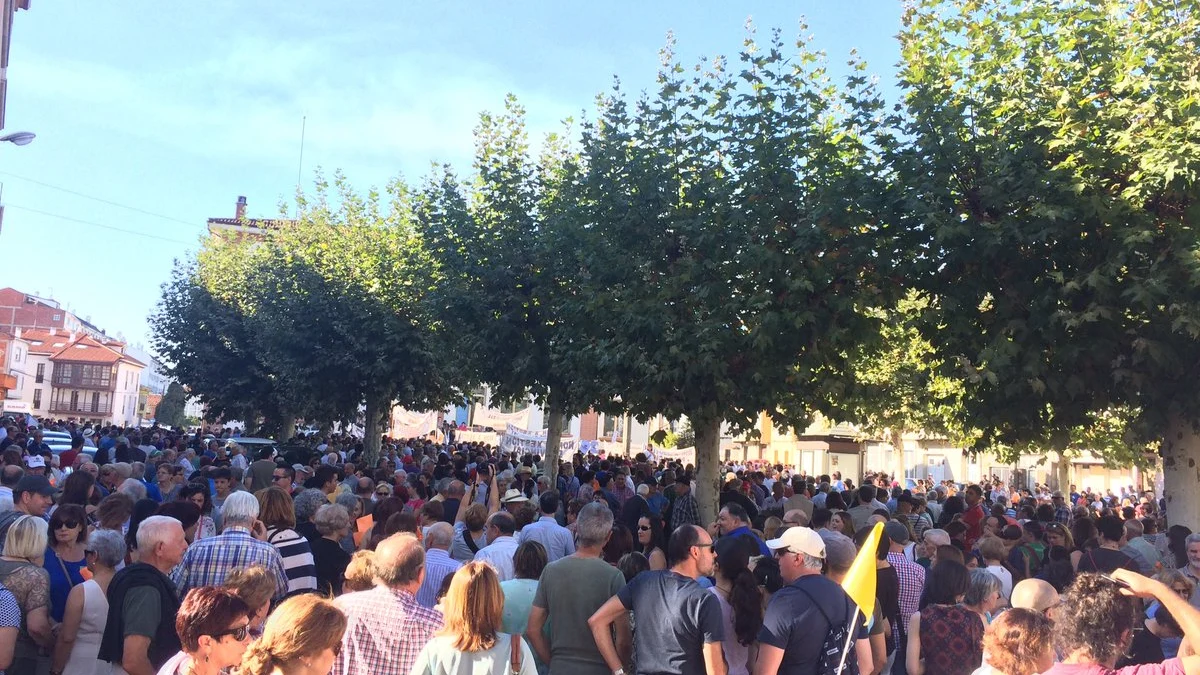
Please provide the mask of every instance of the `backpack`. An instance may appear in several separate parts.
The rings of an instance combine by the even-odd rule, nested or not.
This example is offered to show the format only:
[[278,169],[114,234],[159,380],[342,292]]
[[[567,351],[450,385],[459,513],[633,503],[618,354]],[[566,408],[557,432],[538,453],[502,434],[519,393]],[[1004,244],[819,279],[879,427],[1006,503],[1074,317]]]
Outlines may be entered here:
[[[851,638],[850,627],[847,622],[834,622],[830,618],[815,600],[812,595],[803,589],[796,586],[796,588],[808,596],[813,606],[825,619],[829,627],[828,631],[822,644],[815,672],[816,675],[859,675],[857,659],[852,644],[840,672],[838,666],[847,645],[847,641]],[[852,610],[853,619],[857,622],[858,614]]]

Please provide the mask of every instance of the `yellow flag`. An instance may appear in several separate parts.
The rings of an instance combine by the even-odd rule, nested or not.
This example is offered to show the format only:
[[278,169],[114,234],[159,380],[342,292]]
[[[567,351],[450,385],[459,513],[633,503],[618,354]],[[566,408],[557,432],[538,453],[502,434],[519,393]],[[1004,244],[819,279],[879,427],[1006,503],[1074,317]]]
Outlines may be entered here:
[[876,523],[853,562],[841,585],[845,591],[857,605],[863,618],[864,625],[869,621],[873,613],[875,604],[877,571],[876,563],[878,547],[884,527],[882,523]]

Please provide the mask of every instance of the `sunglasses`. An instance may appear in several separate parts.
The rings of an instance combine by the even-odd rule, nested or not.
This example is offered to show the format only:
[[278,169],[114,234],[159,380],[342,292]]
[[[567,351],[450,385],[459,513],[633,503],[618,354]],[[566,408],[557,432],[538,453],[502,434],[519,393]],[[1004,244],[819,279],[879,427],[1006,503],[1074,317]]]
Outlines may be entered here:
[[648,526],[638,526],[638,531],[641,532],[650,531],[652,527]]
[[384,490],[380,490],[382,491],[377,491],[374,493],[378,496],[390,496],[391,492]]
[[271,480],[287,480],[289,476],[285,475],[273,475]]
[[785,548],[780,549],[773,550],[773,554],[776,559],[781,558],[792,553],[791,551]]
[[71,529],[75,528],[79,526],[79,521],[71,521],[65,520],[59,522],[55,525],[54,525],[53,529]]
[[210,636],[218,640],[227,635],[234,637],[235,640],[239,642],[245,640],[249,632],[249,624],[245,624],[236,628],[213,634]]

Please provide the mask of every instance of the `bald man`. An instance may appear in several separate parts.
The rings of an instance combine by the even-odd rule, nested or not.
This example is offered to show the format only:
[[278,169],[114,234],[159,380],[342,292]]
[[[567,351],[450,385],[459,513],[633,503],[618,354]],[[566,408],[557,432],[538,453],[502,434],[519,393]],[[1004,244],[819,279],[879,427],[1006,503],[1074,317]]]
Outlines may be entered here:
[[1052,585],[1041,579],[1032,578],[1020,581],[1013,588],[1010,601],[1012,607],[1030,609],[1042,613],[1050,620],[1054,620],[1054,613],[1059,603],[1059,595]]
[[365,672],[374,675],[407,675],[424,646],[442,626],[443,619],[440,613],[419,604],[415,597],[425,577],[425,553],[419,540],[410,533],[399,533],[386,538],[376,549],[374,566],[379,584],[370,590],[342,595],[334,601],[347,617],[348,625],[343,637],[341,653],[335,661],[331,672],[335,675],[357,675]]

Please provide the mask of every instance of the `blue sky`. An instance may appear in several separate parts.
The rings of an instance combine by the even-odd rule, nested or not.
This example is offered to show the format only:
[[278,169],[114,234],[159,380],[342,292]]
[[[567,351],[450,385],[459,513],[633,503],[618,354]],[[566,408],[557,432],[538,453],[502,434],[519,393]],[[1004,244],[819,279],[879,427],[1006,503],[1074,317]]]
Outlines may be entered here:
[[[772,26],[794,40],[802,17],[837,75],[854,47],[887,84],[897,62],[900,3],[892,0],[803,0],[769,3],[685,2],[350,2],[215,1],[196,3],[128,0],[121,2],[38,2],[15,17],[8,75],[7,132],[29,130],[39,137],[29,146],[0,145],[0,178],[6,210],[0,240],[0,285],[51,296],[111,333],[148,344],[147,318],[175,261],[197,250],[207,217],[232,217],[237,195],[247,195],[250,216],[272,216],[296,186],[302,117],[308,116],[303,169],[307,181],[316,167],[343,170],[363,190],[399,174],[416,183],[434,162],[451,162],[462,173],[469,171],[473,128],[479,111],[501,109],[505,93],[514,92],[526,107],[534,135],[556,130],[564,117],[579,118],[618,75],[626,92],[651,87],[667,31],[674,31],[681,61],[692,64],[701,55],[735,55],[745,36],[744,22],[751,16],[764,40]],[[38,184],[51,185],[164,216],[147,215]]]

